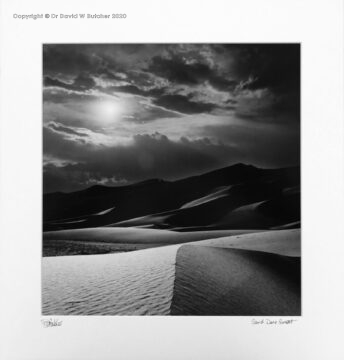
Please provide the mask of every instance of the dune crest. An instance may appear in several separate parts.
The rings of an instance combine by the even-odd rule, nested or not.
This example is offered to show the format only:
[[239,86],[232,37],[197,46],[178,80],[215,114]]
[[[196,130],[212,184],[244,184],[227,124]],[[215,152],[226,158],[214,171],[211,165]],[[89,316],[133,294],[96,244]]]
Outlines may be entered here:
[[184,245],[178,250],[176,264],[176,273],[171,310],[171,315],[222,315],[281,316],[285,315],[296,316],[301,314],[300,289],[300,259],[296,258],[254,251],[208,247],[195,245]]
[[[42,260],[43,315],[229,315],[299,315],[301,310],[300,295],[300,230],[280,230],[240,235],[211,238],[212,232],[205,232],[208,238],[203,240],[126,253],[103,255],[46,257]],[[155,232],[149,229],[147,235]]]
[[281,255],[297,257],[301,257],[301,247],[300,238],[301,236],[300,229],[287,229],[289,230],[268,231],[264,231],[255,233],[240,235],[235,235],[231,236],[205,240],[200,241],[194,244],[201,246],[206,246],[226,248],[232,248],[246,250],[260,251],[270,253]]
[[43,291],[43,315],[168,315],[170,311],[175,271],[175,259],[178,245],[155,249],[142,250],[130,253],[103,255],[47,257],[43,259],[42,287]]

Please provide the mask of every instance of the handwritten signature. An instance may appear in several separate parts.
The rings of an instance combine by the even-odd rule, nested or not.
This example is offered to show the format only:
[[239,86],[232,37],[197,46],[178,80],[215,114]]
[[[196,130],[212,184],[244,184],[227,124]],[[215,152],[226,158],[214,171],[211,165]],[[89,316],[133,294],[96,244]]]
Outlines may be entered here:
[[252,319],[251,322],[254,325],[291,325],[297,321],[296,319],[256,319]]
[[44,328],[60,326],[62,326],[62,321],[57,319],[49,318],[51,319],[42,319],[41,321]]

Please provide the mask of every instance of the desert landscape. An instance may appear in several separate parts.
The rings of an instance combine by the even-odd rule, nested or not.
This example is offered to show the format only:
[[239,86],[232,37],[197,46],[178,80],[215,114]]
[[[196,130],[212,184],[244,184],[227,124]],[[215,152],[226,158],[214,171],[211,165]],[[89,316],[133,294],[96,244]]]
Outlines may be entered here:
[[[97,186],[79,192],[67,194],[49,194],[44,197],[45,214],[43,242],[43,314],[68,315],[247,315],[301,315],[300,189],[299,168],[265,170],[241,164],[197,176],[173,182],[154,180],[130,186],[116,188]],[[68,218],[62,219],[65,207],[69,209]]]
[[48,316],[83,315],[254,316],[301,316],[301,225],[300,138],[300,44],[248,44],[43,44],[43,146],[42,247],[42,314]]

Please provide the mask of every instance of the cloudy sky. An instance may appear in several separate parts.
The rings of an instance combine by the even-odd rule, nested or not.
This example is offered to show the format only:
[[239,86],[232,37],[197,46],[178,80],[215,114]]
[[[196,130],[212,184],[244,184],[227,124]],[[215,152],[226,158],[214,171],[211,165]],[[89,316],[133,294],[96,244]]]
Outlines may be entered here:
[[43,45],[43,108],[44,192],[79,190],[97,184],[114,186],[136,182],[151,178],[176,179],[241,162],[271,168],[298,165],[300,156],[300,72],[299,44],[269,45],[255,44],[235,45],[205,44],[141,45],[122,45],[96,44],[69,45]]

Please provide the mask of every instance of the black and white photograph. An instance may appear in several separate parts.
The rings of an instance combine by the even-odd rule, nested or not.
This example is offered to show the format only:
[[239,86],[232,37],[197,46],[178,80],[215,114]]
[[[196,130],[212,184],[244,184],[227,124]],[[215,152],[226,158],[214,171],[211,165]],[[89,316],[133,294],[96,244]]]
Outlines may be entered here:
[[0,360],[343,360],[344,286],[344,221],[344,2],[340,0],[176,0],[172,1],[148,0],[59,0],[0,0]]
[[301,45],[297,43],[197,43],[63,44],[47,43],[42,45],[43,71],[43,163],[42,314],[49,316],[76,315],[180,315],[265,316],[301,316],[301,249],[300,72]]

